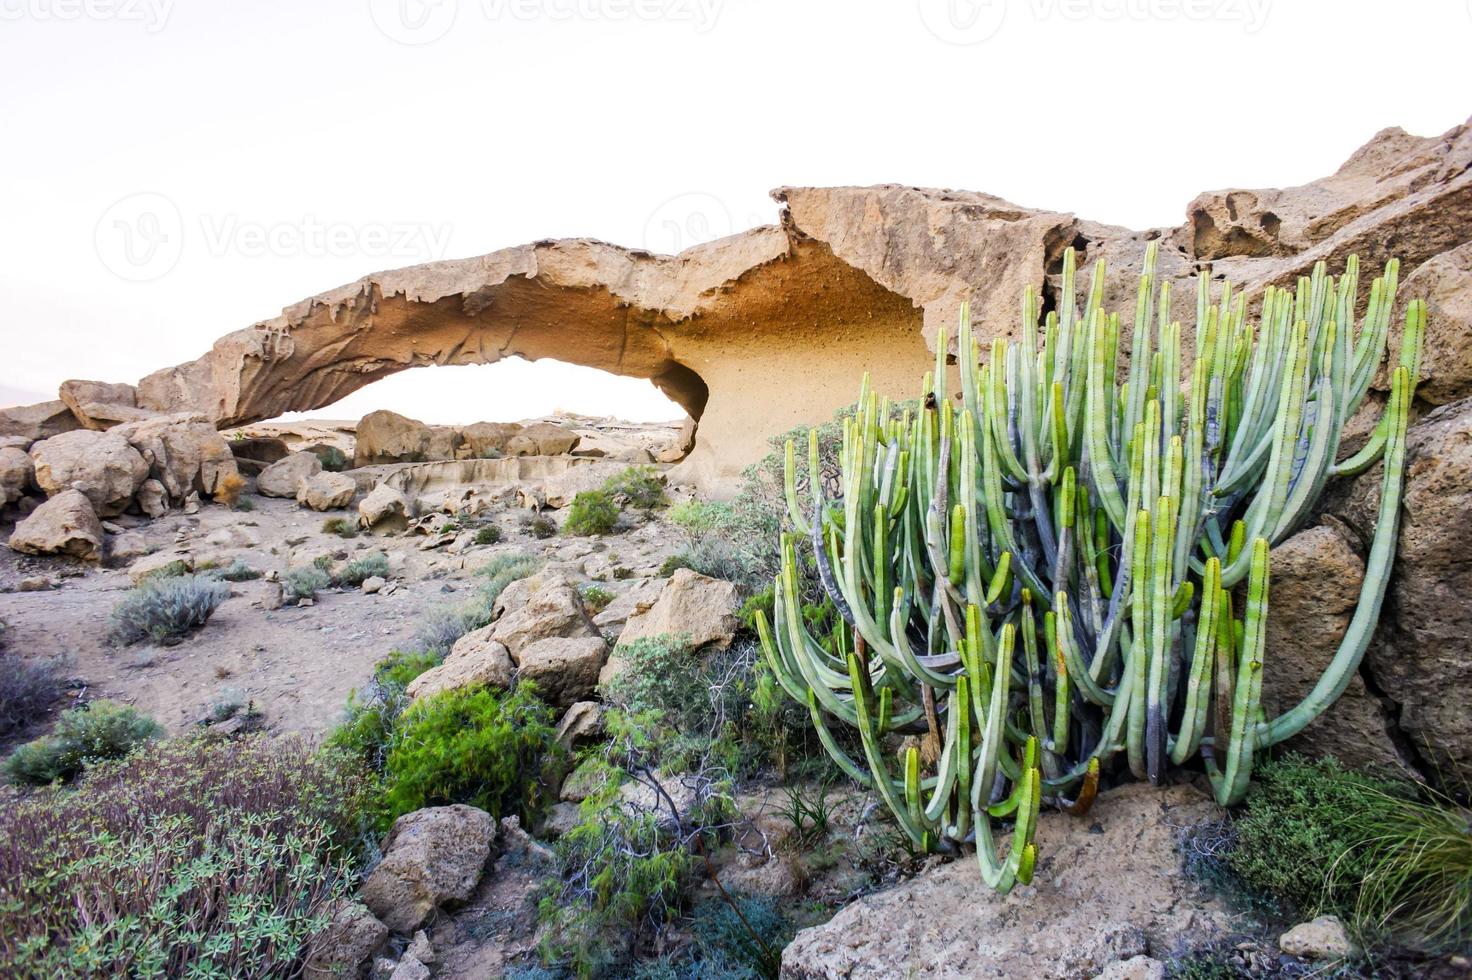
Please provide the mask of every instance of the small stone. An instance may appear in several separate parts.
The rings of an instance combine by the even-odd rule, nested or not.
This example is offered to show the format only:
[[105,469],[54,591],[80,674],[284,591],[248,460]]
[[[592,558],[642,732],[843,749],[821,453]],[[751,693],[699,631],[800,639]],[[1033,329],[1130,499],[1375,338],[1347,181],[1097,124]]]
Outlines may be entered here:
[[296,605],[302,608],[314,606],[314,600],[309,597],[304,597],[297,601]]
[[17,591],[24,592],[31,592],[48,591],[58,587],[54,581],[44,576],[21,578]]
[[1279,937],[1279,948],[1288,955],[1310,960],[1341,959],[1352,957],[1357,953],[1357,949],[1340,919],[1332,915],[1325,915],[1295,926]]
[[265,583],[265,589],[262,601],[263,608],[269,611],[281,609],[283,602],[283,590],[279,581],[272,580]]
[[201,506],[198,492],[191,492],[185,499],[183,507],[183,513],[187,515],[193,515],[198,514]]
[[1111,962],[1094,980],[1164,980],[1166,975],[1164,964],[1148,955],[1137,955],[1128,959]]
[[406,952],[406,956],[412,956],[423,964],[433,964],[436,958],[435,952],[425,931],[421,929],[416,932]]
[[399,962],[390,976],[390,980],[427,980],[431,975],[430,970],[412,954],[406,953]]
[[361,591],[365,594],[376,594],[380,592],[387,583],[385,578],[378,576],[370,576],[361,582]]

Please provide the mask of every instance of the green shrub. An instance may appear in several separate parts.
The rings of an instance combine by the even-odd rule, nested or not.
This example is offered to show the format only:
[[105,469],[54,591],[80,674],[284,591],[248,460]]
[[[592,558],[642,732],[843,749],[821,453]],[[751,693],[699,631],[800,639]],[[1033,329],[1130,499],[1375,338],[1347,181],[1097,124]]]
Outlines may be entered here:
[[252,568],[241,560],[237,559],[230,565],[216,573],[219,578],[226,581],[235,582],[254,580],[262,577],[262,572]]
[[349,561],[332,577],[338,585],[357,587],[369,577],[387,577],[389,573],[389,564],[386,555],[379,553],[374,553]]
[[312,446],[311,451],[317,456],[324,470],[330,472],[341,472],[349,468],[350,459],[343,451],[334,446],[322,445]]
[[555,718],[551,709],[537,698],[531,684],[521,684],[511,693],[476,687],[450,691],[414,703],[396,720],[385,765],[385,826],[398,816],[428,806],[465,803],[485,809],[496,818],[516,813],[526,827],[532,825],[546,802],[548,777],[561,762],[562,751],[555,738]]
[[564,534],[580,536],[608,534],[617,523],[619,512],[611,497],[604,491],[581,491],[573,497],[563,529]]
[[695,499],[691,499],[672,506],[666,513],[666,519],[682,530],[691,546],[698,545],[709,536],[729,524],[732,519],[732,508],[730,504],[708,502]]
[[491,545],[499,543],[502,539],[502,534],[500,528],[493,524],[486,524],[477,529],[474,539],[474,543],[478,545]]
[[602,486],[602,491],[611,497],[623,497],[629,506],[646,511],[652,510],[667,503],[664,487],[664,476],[651,467],[634,465],[608,478]]
[[157,568],[150,570],[141,577],[137,584],[141,586],[146,583],[163,579],[182,577],[190,574],[192,570],[189,563],[181,559],[175,559]]
[[304,740],[251,737],[243,740],[191,739],[155,744],[123,760],[91,767],[75,789],[45,792],[0,810],[0,960],[13,977],[257,977],[298,975],[311,939],[328,921],[333,903],[347,894],[352,882],[352,851],[363,780],[350,763],[336,756],[314,754]]
[[0,738],[24,727],[47,710],[57,697],[60,682],[58,660],[51,658],[39,658],[24,659],[13,653],[0,653]]
[[351,519],[339,516],[326,519],[320,529],[325,533],[348,539],[355,538],[359,532],[356,523]]
[[414,652],[392,651],[388,658],[375,665],[374,680],[381,685],[403,690],[418,676],[441,663],[443,659],[431,652]]
[[176,642],[191,630],[203,626],[215,610],[229,595],[229,587],[211,576],[190,574],[179,577],[151,577],[127,593],[112,611],[107,640],[114,645],[128,645],[147,640],[158,643]]
[[318,592],[331,584],[332,579],[329,573],[315,563],[309,566],[302,566],[288,570],[281,578],[283,592],[286,598],[295,600],[315,598]]
[[476,572],[486,580],[474,597],[458,605],[441,607],[433,611],[415,635],[416,648],[436,653],[443,658],[459,638],[490,623],[495,603],[506,586],[533,573],[542,564],[539,558],[521,553],[510,552],[495,555]]
[[762,582],[753,577],[752,568],[735,548],[725,540],[719,537],[706,539],[697,544],[690,545],[667,557],[661,566],[659,574],[668,577],[681,568],[687,568],[699,574],[732,582],[749,591],[760,586]]
[[5,769],[12,782],[40,785],[73,779],[86,766],[98,761],[124,757],[141,743],[160,737],[164,731],[157,722],[131,707],[103,699],[62,713],[51,733],[19,747],[6,761]]
[[558,533],[557,525],[551,519],[544,516],[538,516],[527,523],[527,532],[537,539],[549,539]]
[[582,598],[589,613],[595,615],[604,610],[612,601],[615,595],[607,590],[595,585],[590,585],[582,588]]

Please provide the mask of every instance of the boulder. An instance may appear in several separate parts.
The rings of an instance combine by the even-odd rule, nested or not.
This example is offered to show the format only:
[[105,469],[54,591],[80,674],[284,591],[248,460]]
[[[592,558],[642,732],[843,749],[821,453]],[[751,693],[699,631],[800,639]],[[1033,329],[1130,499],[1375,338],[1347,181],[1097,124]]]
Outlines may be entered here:
[[361,886],[361,900],[392,932],[411,933],[425,924],[437,909],[469,900],[480,880],[496,835],[496,823],[484,810],[461,804],[417,810],[398,818],[382,846],[383,858]]
[[386,410],[378,410],[365,415],[357,424],[354,467],[397,462],[416,462],[428,460],[433,436],[430,427],[424,423]]
[[432,460],[452,460],[458,458],[458,450],[462,440],[462,430],[456,427],[451,426],[436,425],[430,427],[430,439],[425,459]]
[[1346,959],[1357,955],[1358,951],[1342,921],[1334,915],[1323,915],[1311,921],[1298,924],[1279,937],[1279,948],[1288,955],[1311,960]]
[[319,458],[311,452],[297,451],[266,467],[257,478],[257,492],[264,496],[288,498],[295,498],[302,482],[323,471]]
[[389,485],[381,483],[374,487],[359,504],[359,525],[367,529],[387,532],[405,529],[413,515],[413,505],[402,492]]
[[600,612],[594,618],[595,625],[601,629],[620,632],[630,618],[644,613],[656,603],[663,591],[666,580],[654,578],[637,581],[630,589],[620,593]]
[[0,409],[0,437],[15,437],[23,440],[26,446],[82,427],[79,421],[60,399],[31,405]]
[[356,481],[346,474],[322,471],[306,478],[299,484],[296,496],[298,502],[315,510],[322,511],[345,508],[350,504],[357,491]]
[[236,460],[226,440],[203,416],[182,414],[156,417],[115,426],[109,431],[128,440],[150,466],[150,478],[159,480],[171,502],[180,503],[192,492],[214,495],[229,477],[240,477]]
[[230,448],[239,463],[254,463],[263,468],[284,458],[291,452],[284,439],[274,436],[243,436],[238,430],[229,441]]
[[30,456],[22,449],[14,447],[2,447],[0,451],[0,509],[20,499],[34,484],[34,466]]
[[[1432,258],[1413,272],[1400,286],[1396,297],[1419,298],[1427,303],[1427,322],[1416,397],[1434,405],[1446,404],[1472,395],[1472,241]],[[1398,351],[1403,322],[1398,301],[1391,342]],[[1375,387],[1388,391],[1388,374],[1383,366]]]
[[929,980],[1092,977],[1116,961],[1183,944],[1206,945],[1228,934],[1233,920],[1221,903],[1183,874],[1177,844],[1182,828],[1220,818],[1212,801],[1188,785],[1160,788],[1132,783],[1103,794],[1087,816],[1080,818],[1052,810],[1039,815],[1036,833],[1040,870],[1033,882],[1000,897],[980,882],[974,857],[932,867],[893,888],[857,899],[825,924],[802,930],[782,953],[783,980],[871,980],[910,975],[918,963]]
[[486,626],[471,632],[457,640],[441,664],[419,675],[407,686],[406,693],[410,699],[428,696],[473,685],[485,685],[502,689],[509,688],[515,675],[515,668],[507,648],[492,638],[495,626]]
[[67,380],[60,386],[59,397],[83,427],[94,430],[106,430],[118,424],[147,418],[155,413],[136,407],[136,387],[132,384],[76,380]]
[[604,731],[603,708],[597,701],[579,701],[569,706],[559,722],[556,735],[557,741],[569,750],[583,742],[591,740],[601,735]]
[[147,479],[141,484],[135,496],[140,511],[147,516],[155,519],[167,513],[169,509],[168,495],[162,483],[154,479]]
[[567,707],[592,695],[598,684],[599,673],[608,655],[607,643],[599,636],[581,636],[567,637],[553,636],[531,642],[522,647],[516,659],[519,679],[533,681],[541,698],[556,707]]
[[86,430],[74,430],[40,441],[31,447],[36,484],[50,496],[69,488],[77,489],[87,495],[99,517],[111,517],[123,513],[142,483],[149,476],[149,466],[139,452],[123,437],[115,433]]
[[494,458],[506,455],[507,441],[521,432],[523,427],[516,423],[503,423],[477,422],[460,429],[461,442],[457,450],[457,456],[461,458]]
[[189,551],[160,551],[137,559],[129,567],[129,579],[135,587],[164,570],[170,569],[170,566],[181,565],[186,572],[193,572],[195,565],[194,556]]
[[524,648],[538,640],[554,637],[586,637],[600,638],[585,610],[580,592],[567,579],[558,576],[529,595],[523,605],[505,614],[494,624],[493,637],[507,647],[515,661]]
[[662,463],[673,463],[684,459],[694,449],[696,433],[696,422],[687,415],[678,433],[673,441],[658,451],[655,455],[656,461]]
[[506,456],[557,455],[570,453],[578,445],[580,438],[576,432],[555,423],[539,422],[527,426],[507,440],[504,452]]
[[630,617],[619,637],[619,646],[625,646],[639,639],[662,635],[680,638],[691,650],[711,646],[723,649],[730,645],[740,624],[739,617],[740,599],[734,583],[702,575],[689,569],[677,569],[665,585],[657,601],[647,610]]
[[328,926],[311,940],[303,969],[304,980],[357,980],[361,973],[362,964],[381,948],[389,935],[389,929],[361,903],[343,900],[338,905]]
[[90,561],[98,561],[102,556],[103,532],[100,521],[89,498],[79,490],[66,489],[55,494],[17,524],[7,543],[12,550],[31,555],[54,555],[63,554]]

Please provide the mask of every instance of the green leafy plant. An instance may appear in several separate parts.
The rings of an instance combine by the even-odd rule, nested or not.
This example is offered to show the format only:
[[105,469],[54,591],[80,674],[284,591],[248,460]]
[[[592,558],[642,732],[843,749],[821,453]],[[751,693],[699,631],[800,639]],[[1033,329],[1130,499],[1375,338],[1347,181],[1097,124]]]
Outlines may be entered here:
[[321,529],[324,533],[335,535],[347,539],[355,538],[358,533],[358,527],[353,520],[343,517],[330,517],[323,522]]
[[613,593],[601,587],[594,585],[584,586],[581,592],[584,604],[590,614],[595,615],[605,609],[614,599]]
[[253,580],[261,578],[263,573],[251,567],[241,560],[236,559],[232,564],[216,572],[217,577],[225,581],[238,582]]
[[285,597],[292,600],[314,599],[319,591],[328,587],[332,580],[331,575],[317,564],[290,569],[282,575],[281,581]]
[[562,533],[576,536],[601,535],[609,533],[618,521],[619,511],[611,496],[606,491],[582,491],[575,495],[571,503]]
[[646,512],[665,505],[667,500],[664,488],[664,476],[651,467],[645,466],[632,466],[610,477],[602,485],[602,492],[614,498],[622,498],[629,506]]
[[349,468],[350,458],[341,450],[334,446],[324,445],[311,446],[311,451],[317,456],[324,470],[330,472],[342,472]]
[[[772,627],[756,616],[768,662],[784,690],[804,706],[843,771],[878,793],[918,849],[950,852],[974,833],[982,878],[1000,892],[1031,879],[1037,857],[1030,837],[1044,801],[1079,811],[1091,804],[1103,765],[1121,755],[1137,778],[1162,781],[1169,766],[1201,758],[1219,804],[1233,805],[1247,793],[1255,753],[1299,733],[1345,690],[1365,653],[1384,597],[1397,536],[1409,414],[1425,324],[1425,303],[1410,303],[1388,405],[1365,449],[1336,463],[1344,423],[1358,410],[1386,350],[1398,268],[1393,260],[1373,286],[1357,328],[1358,261],[1336,281],[1320,262],[1294,291],[1268,287],[1257,323],[1229,284],[1214,301],[1208,270],[1199,279],[1194,351],[1182,354],[1182,324],[1170,320],[1169,283],[1156,296],[1154,243],[1149,245],[1129,332],[1103,307],[1104,273],[1098,265],[1081,314],[1077,305],[1074,251],[1066,251],[1058,303],[1039,328],[1039,304],[1030,289],[1024,296],[1018,343],[998,338],[985,365],[964,309],[958,339],[959,403],[947,388],[949,339],[942,333],[924,407],[897,411],[863,384],[853,418],[844,420],[838,487],[828,488],[818,439],[809,440],[806,494],[800,490],[796,446],[787,445],[784,490],[789,512]],[[1304,700],[1277,718],[1260,717],[1270,547],[1302,525],[1330,477],[1357,473],[1384,459],[1377,525],[1358,606],[1333,661]],[[844,629],[814,636],[805,623],[802,566],[810,560]],[[859,762],[832,740],[829,719],[858,730],[865,750]],[[1000,854],[992,835],[992,817],[1016,815],[1010,848]],[[891,733],[917,735],[894,768],[881,741]],[[1129,368],[1122,385],[1115,370],[1123,339]]]
[[91,767],[75,789],[45,792],[0,809],[0,961],[12,977],[257,977],[298,975],[312,938],[327,924],[333,903],[347,894],[352,882],[352,849],[364,780],[350,762],[334,755],[317,755],[304,740],[251,737],[240,741],[189,739],[151,745],[123,760]]
[[831,784],[825,783],[811,789],[800,785],[783,788],[784,798],[777,811],[792,825],[795,844],[801,848],[809,847],[826,839],[830,828],[830,810],[828,802]]
[[368,577],[387,577],[389,573],[388,557],[382,553],[375,552],[368,555],[350,560],[332,576],[336,584],[354,587],[361,585]]
[[502,534],[500,528],[493,524],[486,524],[477,529],[474,539],[474,543],[478,545],[493,545],[499,543],[502,539]]
[[110,701],[100,700],[62,713],[51,733],[18,747],[6,761],[5,770],[12,782],[39,785],[71,780],[87,766],[97,761],[121,758],[143,743],[161,736],[164,730],[156,721],[138,712],[135,708]]
[[684,533],[690,545],[697,546],[708,537],[718,532],[731,521],[732,507],[728,504],[707,502],[696,499],[690,499],[671,506],[665,514],[666,519]]
[[397,816],[428,806],[467,802],[496,816],[518,814],[524,825],[531,826],[546,801],[548,776],[561,763],[562,751],[555,738],[555,719],[550,708],[536,697],[532,685],[523,683],[510,693],[477,687],[449,691],[414,703],[396,719],[384,768],[385,828]]
[[131,645],[145,640],[157,643],[176,642],[192,630],[204,626],[217,607],[229,596],[229,587],[212,576],[187,574],[181,576],[151,577],[125,595],[112,610],[107,638],[113,645]]

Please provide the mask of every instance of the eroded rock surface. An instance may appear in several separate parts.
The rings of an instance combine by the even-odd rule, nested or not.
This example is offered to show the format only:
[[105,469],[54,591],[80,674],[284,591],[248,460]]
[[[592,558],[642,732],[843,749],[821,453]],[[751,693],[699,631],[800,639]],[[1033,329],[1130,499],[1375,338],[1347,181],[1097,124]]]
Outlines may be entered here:
[[475,890],[491,852],[497,826],[489,814],[475,807],[459,804],[418,810],[398,818],[383,845],[383,859],[363,883],[361,901],[394,932],[409,933],[423,926],[437,908],[447,904],[463,903]]

